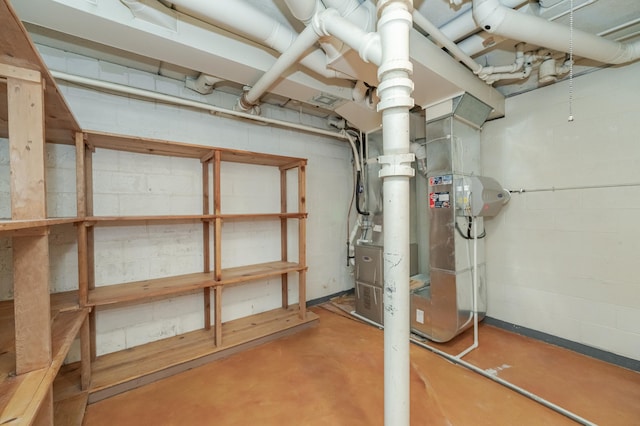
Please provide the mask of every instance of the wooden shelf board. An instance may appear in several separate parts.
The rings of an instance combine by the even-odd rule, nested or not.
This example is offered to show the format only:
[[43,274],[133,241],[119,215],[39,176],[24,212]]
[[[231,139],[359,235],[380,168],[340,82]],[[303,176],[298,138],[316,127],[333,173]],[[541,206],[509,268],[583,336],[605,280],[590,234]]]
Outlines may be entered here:
[[270,166],[284,166],[296,163],[302,165],[306,164],[306,159],[274,155],[229,149],[218,149],[221,153],[221,161]]
[[129,304],[139,301],[143,303],[155,299],[194,292],[206,287],[235,285],[250,281],[272,277],[292,272],[297,272],[305,268],[297,263],[277,261],[266,263],[223,269],[221,281],[215,281],[213,272],[204,273],[204,272],[119,284],[101,286],[89,291],[88,305],[102,307]]
[[194,273],[184,275],[112,285],[101,286],[89,291],[89,296],[88,305],[93,306],[102,306],[113,305],[141,300],[146,300],[178,294],[182,294],[212,286],[214,282],[214,278],[213,273]]
[[[49,367],[37,370],[17,376],[12,375],[12,371],[15,367],[14,361],[10,371],[3,370],[0,385],[0,424],[30,424],[37,414],[41,403],[48,393],[69,349],[90,309],[78,309],[69,311],[58,312],[55,316],[52,326],[52,361]],[[2,365],[5,369],[8,365],[2,361]],[[12,357],[15,362],[15,353],[8,357]]]
[[95,222],[95,225],[136,225],[141,223],[150,224],[156,224],[197,221],[207,219],[207,215],[148,215],[142,216],[94,216],[86,217],[85,221],[91,224],[91,222]]
[[212,151],[212,147],[145,138],[132,136],[118,135],[109,133],[94,131],[85,131],[87,138],[87,143],[92,147],[139,153],[181,157],[199,159]]
[[305,319],[300,318],[296,307],[285,309],[278,309],[227,322],[223,326],[223,338],[221,347],[214,346],[213,331],[199,330],[98,357],[93,364],[92,379],[90,390],[90,403],[194,367],[246,348],[247,344],[260,344],[265,342],[265,338],[278,338],[282,332],[293,331],[313,325],[318,319],[317,315],[308,311]]
[[33,220],[0,220],[0,234],[7,232],[45,227],[66,224],[77,223],[82,221],[82,218],[77,218],[53,218]]
[[232,221],[238,220],[239,221],[264,220],[277,219],[295,219],[306,218],[308,214],[306,213],[261,213],[259,214],[230,214],[208,215],[207,214],[206,219],[214,220],[218,218],[225,220]]
[[226,286],[233,285],[255,280],[277,276],[292,272],[296,272],[306,269],[298,263],[279,261],[265,263],[231,268],[222,269],[222,278],[219,284]]

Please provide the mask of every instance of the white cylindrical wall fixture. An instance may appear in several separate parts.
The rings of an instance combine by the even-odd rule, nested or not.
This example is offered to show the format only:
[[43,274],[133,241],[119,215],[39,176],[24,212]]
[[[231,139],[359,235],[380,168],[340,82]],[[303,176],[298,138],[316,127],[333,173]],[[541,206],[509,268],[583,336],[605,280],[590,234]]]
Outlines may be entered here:
[[379,18],[378,27],[381,43],[382,62],[378,69],[380,103],[377,109],[382,112],[383,132],[383,154],[378,160],[381,165],[380,176],[383,180],[383,207],[384,211],[383,228],[384,245],[383,252],[384,274],[384,421],[385,425],[409,426],[410,422],[410,398],[409,385],[410,369],[409,338],[410,334],[409,277],[410,266],[409,237],[409,179],[414,173],[411,163],[414,157],[410,152],[410,127],[409,110],[413,105],[412,93],[413,83],[411,79],[412,67],[409,56],[409,34],[412,24],[412,2],[401,0],[379,0],[377,4]]
[[573,53],[577,56],[608,64],[621,64],[640,58],[640,41],[626,44],[613,41],[574,28],[572,35],[569,27],[535,16],[515,11],[502,5],[499,0],[473,0],[473,16],[482,29],[511,39],[518,40],[562,52],[568,52],[571,38],[573,42]]

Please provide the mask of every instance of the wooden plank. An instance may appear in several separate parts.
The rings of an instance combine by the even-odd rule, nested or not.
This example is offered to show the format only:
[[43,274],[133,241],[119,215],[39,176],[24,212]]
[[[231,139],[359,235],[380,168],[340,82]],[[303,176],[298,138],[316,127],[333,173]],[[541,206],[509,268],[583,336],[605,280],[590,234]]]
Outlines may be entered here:
[[80,331],[80,347],[81,357],[80,380],[80,387],[83,391],[89,388],[91,381],[91,365],[92,357],[91,359],[90,330],[90,318],[87,316],[82,325]]
[[[219,216],[221,213],[221,152],[217,149],[214,154],[213,171],[214,175],[213,180],[213,201],[214,213],[216,216],[214,223],[214,276],[218,282],[221,278],[222,260],[221,262],[222,241],[222,222]],[[220,312],[215,312],[216,316],[220,314]]]
[[139,281],[122,284],[103,286],[97,287],[89,292],[89,305],[105,307],[111,305],[118,305],[129,302],[144,301],[153,298],[159,298],[179,294],[184,294],[196,291],[214,284],[213,273],[193,273],[184,275]]
[[[37,412],[35,416],[29,423],[35,426],[53,426],[54,417],[53,400],[53,394],[50,386],[46,394],[40,403]],[[24,421],[26,419],[20,419]]]
[[149,215],[147,216],[87,216],[86,220],[89,225],[115,226],[136,225],[144,224],[149,225],[174,224],[175,223],[199,221],[207,218],[206,215]]
[[214,314],[215,316],[214,321],[215,319],[214,341],[216,346],[222,346],[222,321],[221,317],[222,309],[222,294],[223,288],[220,286],[215,286],[215,309]]
[[84,134],[78,131],[75,135],[75,142],[76,150],[75,148],[76,168],[76,188],[77,210],[77,216],[82,217],[86,216],[86,183],[87,183],[85,175],[85,149]]
[[132,136],[119,135],[94,131],[87,131],[87,142],[97,148],[111,149],[130,152],[158,155],[183,157],[199,159],[203,157],[211,151],[211,147],[175,142]]
[[4,220],[0,221],[0,234],[5,236],[15,231],[25,230],[39,228],[68,224],[78,223],[83,219],[77,218],[52,218],[48,219],[41,219],[19,220]]
[[[93,150],[85,145],[84,154],[85,158],[84,162],[85,190],[85,214],[88,216],[93,216],[94,209],[93,202]],[[87,263],[87,287],[89,291],[95,288],[95,275],[94,228],[87,228],[86,255]],[[89,315],[89,336],[90,358],[91,361],[95,360],[97,355],[96,344],[96,331],[95,310],[92,310]]]
[[264,263],[223,269],[221,270],[221,280],[218,284],[228,286],[239,284],[259,279],[273,277],[293,272],[299,272],[305,268],[298,263],[278,261]]
[[[0,387],[0,407],[4,407],[0,416],[0,424],[16,419],[18,424],[31,424],[41,409],[41,405],[45,402],[45,410],[47,410],[51,400],[51,386],[56,375],[79,329],[87,314],[87,310],[64,311],[55,315],[52,328],[52,338],[53,354],[51,363],[43,368],[5,380]],[[42,421],[49,419],[51,415],[47,414],[42,417]]]
[[84,416],[88,400],[88,392],[83,392],[69,398],[54,402],[54,425],[75,426],[81,426],[83,421]]
[[[129,383],[121,391],[133,388],[144,382],[144,377],[169,370],[172,374],[193,367],[189,363],[213,354],[228,355],[229,350],[244,344],[259,341],[263,337],[276,335],[285,330],[298,330],[306,325],[311,325],[317,321],[317,316],[311,312],[305,320],[301,320],[295,308],[285,310],[279,309],[273,310],[223,324],[223,344],[217,347],[213,344],[210,332],[199,330],[99,357],[94,367],[94,378],[90,392],[90,401],[95,401],[93,394],[103,392],[110,388]],[[170,370],[176,366],[183,366],[178,370]],[[263,326],[254,326],[250,324],[267,324]],[[159,377],[166,377],[166,374]]]
[[263,220],[286,219],[296,219],[305,217],[308,215],[305,213],[289,212],[287,213],[258,213],[230,214],[228,213],[216,215],[207,215],[203,218],[206,220],[216,220],[214,219],[219,218],[225,221],[252,221]]
[[[39,72],[46,85],[45,96],[47,137],[51,142],[73,144],[73,132],[81,130],[37,50],[31,41],[28,34],[14,10],[7,1],[1,1],[0,6],[0,45],[2,49],[0,53],[0,62],[7,66],[19,67]],[[1,129],[0,137],[7,137],[6,129]]]
[[78,294],[80,302],[83,306],[87,306],[88,296],[88,276],[87,243],[87,228],[82,224],[76,228],[77,238],[78,268]]
[[13,240],[14,301],[15,325],[16,373],[21,374],[48,366],[51,359],[51,325],[50,318],[48,237],[43,235],[38,237],[26,237]]
[[[285,217],[281,217],[280,223],[281,227],[281,259],[284,263],[288,261],[288,222]],[[287,213],[287,171],[282,169],[280,171],[280,205],[281,213],[283,214]],[[288,300],[288,275],[284,273],[281,277],[281,297],[282,307],[286,309],[289,305]]]
[[221,160],[227,162],[233,162],[257,165],[274,166],[281,166],[306,160],[298,158],[282,156],[244,151],[229,149],[219,149],[221,156]]
[[0,76],[7,78],[11,78],[23,80],[37,83],[41,83],[42,79],[40,72],[35,70],[19,67],[13,65],[7,64],[0,62]]
[[[301,218],[298,222],[298,239],[299,237],[298,248],[299,256],[298,261],[303,268],[299,273],[299,313],[301,318],[305,318],[306,312],[306,218]],[[299,196],[298,207],[298,212],[306,212],[306,165],[301,165],[298,169],[298,192]]]
[[[203,215],[209,215],[209,195],[210,191],[209,184],[209,171],[210,165],[208,159],[202,163],[202,173]],[[211,271],[210,258],[210,223],[204,220],[203,225],[203,272],[208,273]],[[210,287],[205,287],[203,291],[204,327],[208,331],[211,327],[211,302]],[[209,154],[213,155],[213,151]]]
[[11,178],[11,191],[12,219],[45,219],[47,215],[46,206],[45,176],[44,117],[43,90],[41,84],[8,78],[7,83],[8,89],[9,147]]

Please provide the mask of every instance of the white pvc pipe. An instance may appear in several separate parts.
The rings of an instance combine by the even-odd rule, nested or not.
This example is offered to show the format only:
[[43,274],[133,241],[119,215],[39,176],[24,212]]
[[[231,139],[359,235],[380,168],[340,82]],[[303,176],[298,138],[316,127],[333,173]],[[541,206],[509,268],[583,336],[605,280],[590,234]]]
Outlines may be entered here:
[[[456,41],[466,36],[474,33],[478,31],[478,25],[473,17],[471,8],[469,10],[459,15],[439,28],[445,36],[446,35],[451,41]],[[527,2],[526,0],[501,0],[501,2],[505,7],[515,8]]]
[[239,106],[246,111],[258,102],[261,96],[278,80],[283,77],[283,74],[293,65],[297,62],[300,57],[318,41],[319,35],[315,30],[313,26],[307,26],[299,35],[286,51],[280,56],[272,66],[253,86],[249,91],[244,93],[240,99]]
[[370,1],[354,0],[324,0],[325,7],[336,9],[340,15],[359,27],[362,31],[369,32],[375,31],[376,15],[375,6]]
[[460,365],[510,389],[544,406],[569,418],[582,425],[589,426],[595,426],[597,425],[574,413],[559,406],[537,395],[500,378],[496,375],[493,375],[479,368],[474,365],[462,360],[455,356],[450,355],[438,349],[417,340],[411,338],[411,342],[432,352],[439,355],[452,362]]
[[[502,5],[499,0],[473,0],[473,15],[475,20],[484,30],[507,38],[521,41],[562,52],[568,52],[569,48],[571,32],[570,28],[564,25],[548,21],[542,18],[515,11]],[[585,58],[608,64],[621,64],[640,58],[640,41],[626,44],[608,40],[598,36],[573,28],[573,54]]]
[[380,39],[379,35],[373,32],[366,32],[358,26],[340,15],[335,9],[328,9],[321,15],[321,19],[317,23],[321,31],[326,35],[331,35],[343,42],[356,51],[365,62],[370,62],[380,66],[381,60],[381,56]]
[[201,110],[205,110],[215,114],[249,120],[258,123],[268,124],[280,127],[289,128],[330,137],[341,140],[346,140],[346,136],[342,134],[301,124],[293,123],[245,113],[218,107],[205,103],[186,99],[151,91],[118,84],[69,74],[51,70],[51,74],[56,79],[86,86],[159,101],[171,104],[184,106]]
[[384,425],[406,426],[410,424],[410,394],[409,387],[410,369],[409,338],[410,334],[409,277],[409,210],[409,179],[414,173],[411,163],[414,157],[410,152],[410,131],[409,110],[413,105],[411,94],[414,85],[410,78],[412,67],[409,56],[409,34],[412,24],[411,12],[412,2],[399,0],[379,0],[377,5],[379,18],[378,27],[381,43],[382,62],[378,69],[379,84],[378,89],[380,100],[377,110],[382,111],[383,150],[384,155],[378,158],[382,167],[379,174],[383,181],[383,194],[384,216],[383,220],[384,306]]
[[[289,28],[284,26],[271,17],[242,0],[218,0],[212,1],[190,0],[171,0],[177,10],[204,21],[267,46],[281,53],[285,52],[291,45],[296,38],[297,34]],[[326,68],[326,55],[319,49],[315,49],[303,57],[300,61],[302,65],[327,78],[349,78],[348,75]]]
[[473,272],[472,276],[473,320],[473,344],[465,350],[458,354],[455,358],[460,359],[475,349],[479,347],[478,330],[478,274],[477,270],[478,266],[477,253],[477,225],[478,219],[476,216],[473,220],[474,237],[473,248]]

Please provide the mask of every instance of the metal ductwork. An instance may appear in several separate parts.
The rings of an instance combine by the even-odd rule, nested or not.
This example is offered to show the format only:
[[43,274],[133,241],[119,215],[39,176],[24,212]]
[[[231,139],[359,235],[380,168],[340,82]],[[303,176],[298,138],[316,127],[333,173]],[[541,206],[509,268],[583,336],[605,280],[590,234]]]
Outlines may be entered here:
[[[509,195],[493,179],[481,177],[480,160],[480,127],[489,115],[491,108],[470,95],[466,94],[428,109],[426,113],[427,192],[429,225],[429,267],[430,283],[411,292],[411,330],[434,341],[446,342],[473,325],[473,313],[477,310],[477,319],[482,320],[486,312],[486,301],[484,240],[478,238],[484,228],[482,215],[495,215]],[[476,246],[472,253],[471,245],[475,242]],[[474,295],[474,283],[476,279],[477,288]]]

